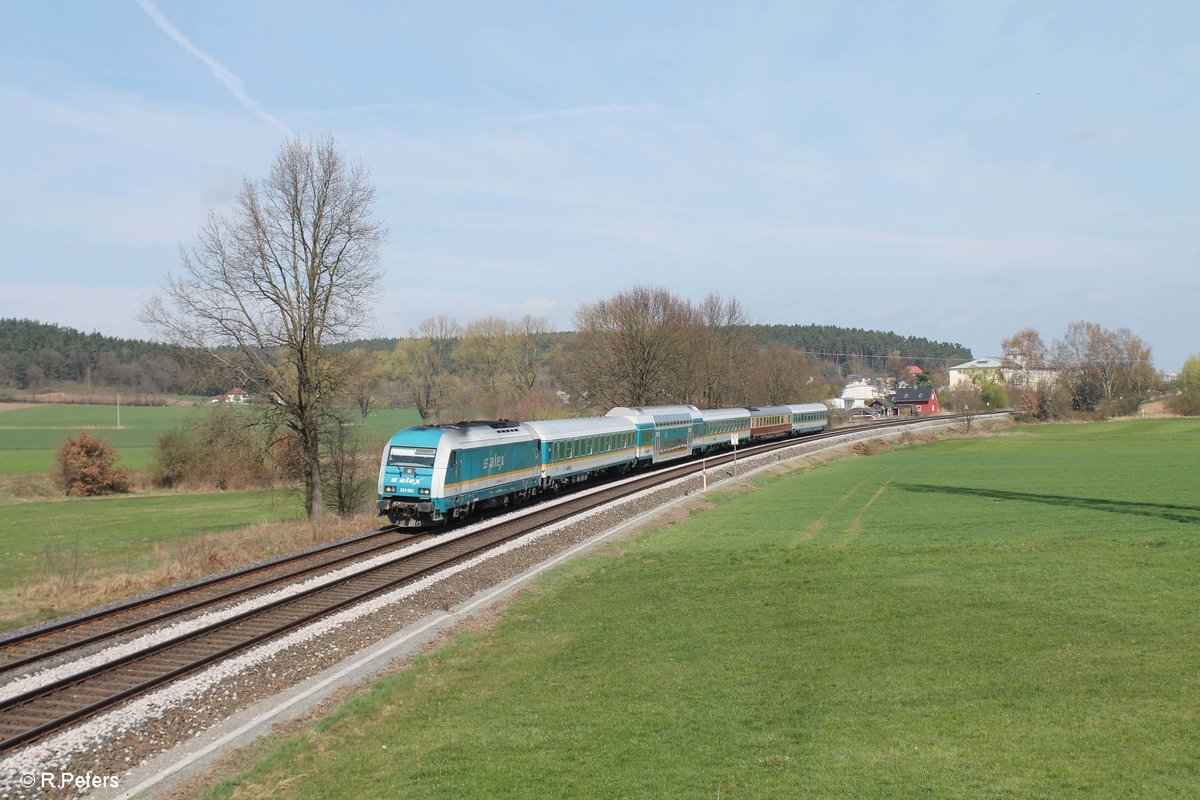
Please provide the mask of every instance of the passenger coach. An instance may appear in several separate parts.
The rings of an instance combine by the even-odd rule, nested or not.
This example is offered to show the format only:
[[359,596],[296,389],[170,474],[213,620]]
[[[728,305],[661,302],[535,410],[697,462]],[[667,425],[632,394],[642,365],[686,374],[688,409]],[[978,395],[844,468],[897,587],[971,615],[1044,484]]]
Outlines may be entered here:
[[564,483],[582,480],[596,473],[605,472],[618,468],[631,468],[636,462],[636,431],[631,423],[624,419],[609,417],[593,417],[529,422],[524,425],[533,432],[540,442],[541,464],[541,479],[543,487],[552,488]]
[[693,450],[693,442],[698,426],[702,426],[703,422],[699,409],[692,405],[672,405],[674,406],[618,407],[610,410],[606,416],[626,419],[635,426],[637,434],[637,457],[639,461],[656,463],[690,456]]

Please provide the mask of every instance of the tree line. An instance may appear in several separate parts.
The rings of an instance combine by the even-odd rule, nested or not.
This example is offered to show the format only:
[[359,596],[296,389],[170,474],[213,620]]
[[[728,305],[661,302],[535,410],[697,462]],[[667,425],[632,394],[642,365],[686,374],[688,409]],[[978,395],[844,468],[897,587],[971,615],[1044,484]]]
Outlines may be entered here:
[[761,346],[782,345],[807,352],[811,356],[839,363],[844,375],[874,371],[883,372],[888,359],[902,353],[906,363],[921,367],[929,373],[948,364],[972,359],[971,350],[958,343],[940,342],[914,336],[903,336],[894,333],[829,325],[747,325],[746,330]]
[[53,384],[69,383],[106,388],[115,388],[150,393],[179,393],[185,391],[189,378],[185,360],[175,348],[158,342],[105,336],[95,332],[88,334],[69,327],[24,319],[0,318],[0,386],[35,391]]
[[1161,386],[1161,377],[1153,365],[1151,347],[1127,328],[1109,329],[1095,322],[1077,321],[1069,324],[1063,336],[1047,344],[1039,331],[1030,327],[1017,332],[1002,342],[1004,357],[1010,368],[1012,392],[1015,402],[1023,412],[1039,418],[1063,417],[1068,411],[1113,414],[1128,414],[1136,411],[1141,401]]

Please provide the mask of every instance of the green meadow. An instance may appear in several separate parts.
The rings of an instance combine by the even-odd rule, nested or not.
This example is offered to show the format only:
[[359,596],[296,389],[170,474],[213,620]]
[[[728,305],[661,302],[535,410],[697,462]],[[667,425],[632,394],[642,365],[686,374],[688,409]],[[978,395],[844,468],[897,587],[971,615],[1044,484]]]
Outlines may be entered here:
[[68,552],[85,570],[110,571],[118,567],[132,573],[154,563],[157,547],[169,547],[196,534],[215,533],[255,524],[303,517],[303,508],[292,491],[282,490],[263,491],[135,494],[90,498],[66,498],[47,501],[7,502],[0,504],[0,588],[16,586],[39,577],[50,561],[61,560]]
[[[83,429],[104,440],[114,447],[120,458],[119,466],[141,469],[151,466],[158,438],[167,430],[211,409],[211,405],[150,407],[121,407],[119,429],[116,406],[54,404],[6,410],[4,404],[0,404],[0,477],[46,473],[55,467],[53,455],[65,438]],[[389,435],[400,429],[420,422],[415,409],[385,409],[371,412],[366,420],[359,420],[364,445],[380,450]]]
[[509,798],[543,797],[872,798],[1169,798],[1195,796],[1200,767],[1200,420],[1166,420],[1019,428],[999,437],[944,440],[760,478],[751,492],[708,494],[710,505],[682,523],[638,535],[559,568],[515,601],[493,630],[460,635],[407,670],[379,682],[305,733],[258,746],[249,769],[209,790],[206,797]]

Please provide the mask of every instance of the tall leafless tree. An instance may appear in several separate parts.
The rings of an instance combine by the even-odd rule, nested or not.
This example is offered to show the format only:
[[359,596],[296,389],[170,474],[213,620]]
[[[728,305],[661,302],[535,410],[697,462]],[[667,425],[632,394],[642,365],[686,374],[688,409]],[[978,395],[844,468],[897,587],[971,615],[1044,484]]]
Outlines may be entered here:
[[712,292],[701,301],[698,311],[705,335],[697,340],[701,348],[697,361],[700,371],[700,402],[706,409],[748,403],[747,365],[755,351],[755,344],[746,330],[748,322],[744,309],[736,297],[723,298]]
[[523,394],[532,390],[540,374],[548,362],[548,348],[545,341],[550,330],[549,324],[545,318],[526,315],[510,326],[510,343],[508,349],[509,365],[514,386],[518,393]]
[[580,403],[595,407],[606,405],[645,405],[679,402],[689,399],[680,395],[680,388],[688,382],[681,379],[682,371],[695,369],[688,357],[698,329],[696,312],[688,301],[661,287],[638,286],[593,304],[580,306],[575,316],[577,334],[571,342],[567,359],[567,379]]
[[1019,331],[1001,342],[1001,346],[1005,357],[1024,369],[1033,369],[1043,367],[1047,357],[1048,349],[1041,335],[1036,329],[1028,328]]
[[378,250],[386,231],[373,215],[375,191],[364,167],[349,163],[330,136],[319,140],[290,139],[283,145],[266,178],[259,183],[245,179],[233,209],[226,215],[211,212],[195,246],[182,252],[182,271],[142,308],[141,320],[176,343],[202,351],[210,362],[271,398],[265,407],[271,421],[295,431],[304,459],[305,507],[311,521],[319,521],[323,514],[320,448],[322,426],[345,389],[347,377],[344,362],[328,348],[361,332],[381,278]]
[[409,388],[422,419],[428,421],[437,418],[447,402],[454,369],[453,354],[461,333],[458,323],[447,316],[436,316],[422,321],[415,330],[410,331],[409,337],[398,342],[394,355],[396,373]]
[[508,352],[512,325],[508,320],[497,316],[489,316],[468,323],[463,329],[462,338],[455,355],[462,372],[467,378],[473,405],[488,416],[497,416],[500,408],[506,405],[507,382],[502,379],[509,360]]

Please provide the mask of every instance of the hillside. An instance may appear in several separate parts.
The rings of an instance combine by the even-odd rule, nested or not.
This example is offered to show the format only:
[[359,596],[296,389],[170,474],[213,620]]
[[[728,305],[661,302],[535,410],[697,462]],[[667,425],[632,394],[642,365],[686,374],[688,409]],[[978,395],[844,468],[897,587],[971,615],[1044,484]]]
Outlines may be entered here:
[[958,343],[939,342],[916,336],[902,336],[896,333],[818,324],[802,325],[771,324],[747,326],[747,331],[763,345],[778,344],[797,349],[802,349],[814,355],[846,364],[857,357],[878,368],[882,368],[881,361],[886,360],[891,353],[898,353],[921,366],[929,368],[931,361],[965,361],[973,357],[969,349]]
[[95,332],[85,333],[69,327],[26,319],[0,318],[0,386],[33,389],[64,382],[89,383],[98,386],[127,387],[148,392],[180,392],[184,390],[184,364],[177,348],[151,341],[110,337]]
[[[75,383],[159,393],[219,390],[220,386],[200,386],[188,377],[184,355],[178,348],[157,342],[106,336],[95,332],[87,333],[65,326],[24,319],[0,318],[0,386],[25,390],[37,390],[52,384]],[[899,352],[909,361],[925,366],[933,362],[971,359],[971,351],[961,345],[886,332],[826,325],[795,325],[774,324],[747,326],[746,331],[763,346],[775,344],[804,350],[841,365],[843,373],[861,365],[881,370],[890,353]],[[372,351],[391,351],[400,339],[384,337],[347,344]],[[572,332],[551,334],[554,341],[570,339]]]

